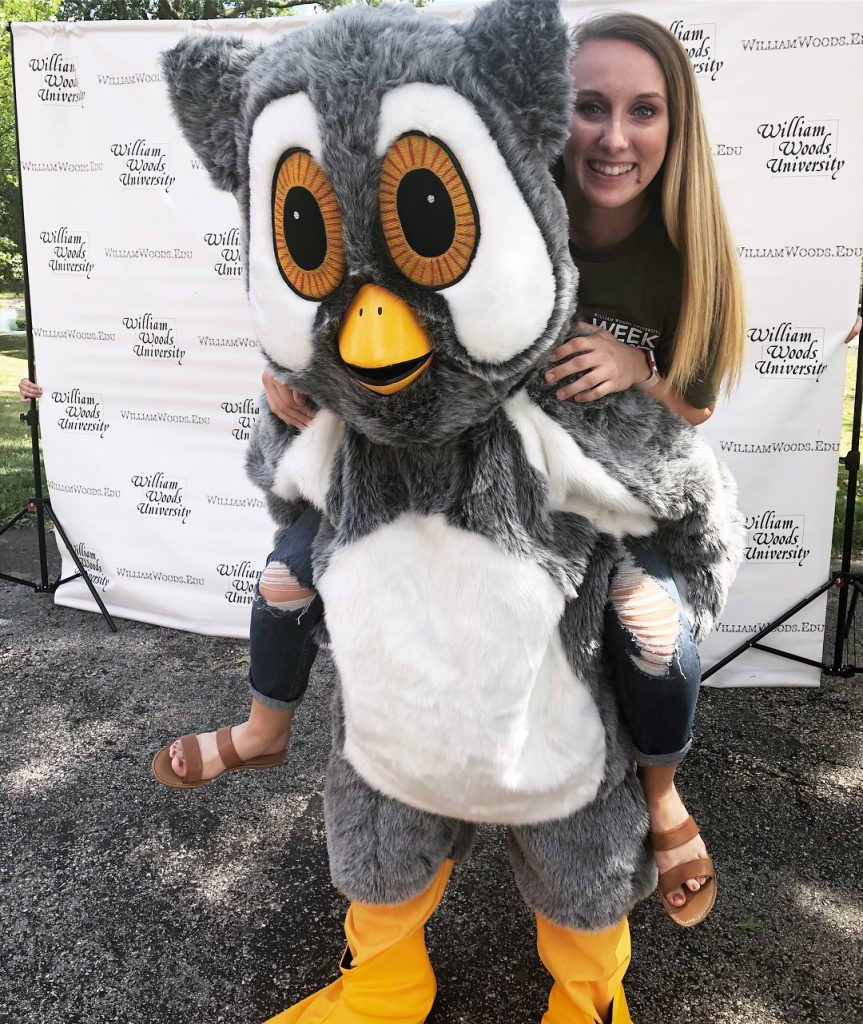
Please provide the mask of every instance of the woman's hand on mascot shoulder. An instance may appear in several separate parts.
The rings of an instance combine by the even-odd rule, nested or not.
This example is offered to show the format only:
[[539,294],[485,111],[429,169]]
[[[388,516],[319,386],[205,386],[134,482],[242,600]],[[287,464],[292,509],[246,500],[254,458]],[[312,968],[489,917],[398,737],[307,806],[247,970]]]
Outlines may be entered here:
[[262,382],[268,405],[273,414],[286,423],[302,430],[309,426],[315,414],[312,410],[308,408],[306,396],[300,391],[278,381],[269,370],[264,370],[262,376]]
[[639,349],[619,341],[607,331],[580,321],[575,326],[586,333],[569,339],[552,351],[549,357],[551,362],[564,361],[553,367],[544,375],[549,384],[579,372],[584,374],[577,380],[569,383],[556,392],[556,397],[561,400],[572,398],[579,402],[589,402],[614,392],[626,390],[635,384],[646,380],[652,375],[643,352]]

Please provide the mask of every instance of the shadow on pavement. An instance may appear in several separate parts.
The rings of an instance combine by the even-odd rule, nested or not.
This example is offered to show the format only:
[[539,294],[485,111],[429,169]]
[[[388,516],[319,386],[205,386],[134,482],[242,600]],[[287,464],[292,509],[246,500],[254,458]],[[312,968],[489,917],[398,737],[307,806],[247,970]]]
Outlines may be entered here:
[[[331,980],[341,953],[344,900],[330,887],[321,808],[333,666],[322,656],[297,723],[290,758],[279,771],[236,773],[200,790],[179,793],[155,785],[148,772],[152,752],[175,735],[239,720],[246,712],[245,644],[122,621],[114,637],[97,615],[55,607],[49,598],[3,583],[0,594],[0,922],[7,954],[0,976],[0,1020],[21,1024],[148,1024],[184,1020],[256,1024]],[[654,896],[631,915],[634,956],[626,987],[637,1024],[794,1024],[856,1020],[863,997],[863,894],[859,871],[863,833],[863,687],[860,679],[825,679],[821,689],[703,690],[693,749],[680,772],[681,788],[719,867],[720,901],[707,923],[687,932],[672,925]],[[429,1024],[523,1024],[540,1020],[550,982],[536,957],[532,922],[512,883],[499,831],[483,831],[471,860],[457,871],[427,934],[441,989]],[[0,549],[3,565],[24,569],[36,548],[32,532],[19,529]]]

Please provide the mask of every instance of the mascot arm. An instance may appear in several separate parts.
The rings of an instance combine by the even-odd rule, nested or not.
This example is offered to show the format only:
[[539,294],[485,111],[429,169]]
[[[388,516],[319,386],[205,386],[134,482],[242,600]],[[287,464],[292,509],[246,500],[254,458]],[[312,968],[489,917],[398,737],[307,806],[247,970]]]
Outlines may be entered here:
[[260,402],[260,414],[254,426],[246,456],[246,471],[252,481],[264,490],[272,518],[281,529],[290,526],[308,506],[313,506],[326,516],[330,516],[332,511],[328,498],[337,454],[341,444],[345,427],[344,422],[328,409],[317,407],[312,423],[301,430],[284,422],[271,411],[263,393]]
[[277,491],[276,483],[280,461],[299,433],[298,429],[284,422],[273,414],[268,405],[265,394],[261,393],[260,401],[260,413],[253,427],[246,453],[246,472],[250,480],[263,490],[270,515],[279,528],[289,527],[308,505],[299,495]]
[[742,556],[743,542],[742,518],[737,508],[737,490],[733,478],[692,426],[650,396],[636,391],[616,393],[589,404],[561,401],[537,387],[535,399],[547,415],[564,428],[582,454],[600,464],[607,474],[645,507],[656,529],[637,529],[637,518],[617,517],[617,535],[651,535],[668,560],[693,624],[695,641],[703,640],[721,613]]
[[717,462],[711,450],[702,441],[698,456],[680,469],[687,473],[683,491],[686,511],[678,518],[662,518],[657,521],[656,543],[668,560],[693,625],[693,638],[700,643],[711,631],[722,612],[742,557],[744,533],[741,516],[736,504],[737,490],[735,482],[725,466]]

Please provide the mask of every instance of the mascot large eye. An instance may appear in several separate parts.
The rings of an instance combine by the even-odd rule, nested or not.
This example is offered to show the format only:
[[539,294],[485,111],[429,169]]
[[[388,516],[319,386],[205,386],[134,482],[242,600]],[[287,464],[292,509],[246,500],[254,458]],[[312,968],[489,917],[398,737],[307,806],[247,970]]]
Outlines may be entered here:
[[400,137],[388,150],[383,161],[380,184],[380,213],[383,232],[392,258],[401,272],[415,284],[435,289],[452,285],[467,273],[479,242],[479,219],[473,196],[457,161],[441,141],[418,132],[411,132]]
[[293,148],[282,155],[274,173],[272,194],[274,251],[282,277],[293,290],[306,299],[319,300],[331,293],[341,282],[345,267],[341,215],[334,189],[323,171],[307,151]]

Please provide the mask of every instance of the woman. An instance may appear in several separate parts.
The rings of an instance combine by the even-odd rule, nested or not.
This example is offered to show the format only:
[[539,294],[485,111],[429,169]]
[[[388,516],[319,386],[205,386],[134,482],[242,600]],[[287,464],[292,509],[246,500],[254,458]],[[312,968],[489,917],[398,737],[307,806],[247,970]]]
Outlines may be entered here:
[[[590,402],[632,386],[646,390],[692,424],[703,423],[712,413],[719,385],[739,377],[744,345],[743,298],[736,261],[720,203],[692,68],[678,41],[663,27],[638,15],[605,15],[578,27],[573,68],[577,94],[570,138],[556,172],[570,213],[572,254],[580,272],[578,335],[553,351],[547,381],[560,384],[557,396],[564,401]],[[624,715],[634,739],[653,832],[658,868],[664,873],[707,854],[674,784],[674,771],[688,748],[699,682],[698,655],[668,567],[648,543],[630,544],[612,575],[606,627]],[[179,788],[200,784],[233,767],[270,767],[282,761],[295,705],[302,699],[315,651],[311,633],[322,609],[311,586],[310,549],[317,527],[317,513],[308,512],[284,535],[262,575],[252,617],[252,707],[249,720],[231,730],[181,738],[155,755],[154,772],[158,780]],[[312,419],[303,396],[264,376],[270,409],[301,430]],[[680,923],[694,924],[710,911],[714,885],[700,909],[692,898]],[[666,896],[669,912],[680,917],[687,900],[680,880]],[[707,877],[685,878],[690,892],[697,892]]]
[[[567,341],[550,355],[555,364],[545,376],[551,383],[561,382],[558,399],[589,402],[632,386],[645,390],[696,427],[712,415],[720,384],[733,385],[740,375],[745,337],[744,301],[736,257],[722,208],[692,67],[679,42],[661,25],[635,14],[608,14],[586,22],[576,30],[573,69],[576,97],[571,133],[558,172],[570,217],[571,252],[580,272],[578,328],[587,334]],[[624,717],[636,744],[639,773],[647,801],[657,863],[667,911],[681,924],[695,924],[708,913],[715,897],[715,885],[689,902],[680,881],[694,894],[708,881],[704,875],[676,879],[689,861],[707,857],[706,848],[674,784],[675,771],[689,747],[700,678],[698,654],[667,563],[647,540],[626,545],[626,554],[611,575],[606,634]]]

